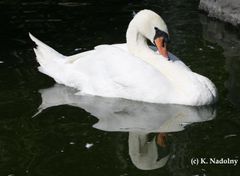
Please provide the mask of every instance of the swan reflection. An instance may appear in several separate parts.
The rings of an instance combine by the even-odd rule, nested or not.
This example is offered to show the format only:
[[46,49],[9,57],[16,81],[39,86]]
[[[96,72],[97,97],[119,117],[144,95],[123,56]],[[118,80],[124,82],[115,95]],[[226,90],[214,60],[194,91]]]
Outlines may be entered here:
[[142,102],[138,102],[129,100],[114,98],[107,98],[92,96],[88,96],[76,95],[76,90],[65,86],[56,84],[56,85],[50,88],[41,90],[40,91],[42,99],[42,103],[39,108],[39,113],[43,110],[54,106],[65,105],[63,104],[79,107],[90,113],[94,116],[100,120],[92,127],[102,130],[107,131],[139,131],[147,133],[154,132],[174,132],[183,130],[185,125],[195,122],[200,122],[210,120],[214,118],[216,113],[214,107],[198,107],[178,105],[160,104],[154,104]]
[[167,144],[165,140],[167,134],[163,133],[159,133],[149,140],[150,136],[150,134],[143,133],[139,132],[129,132],[129,138],[128,142],[129,146],[129,154],[133,164],[139,169],[144,170],[151,170],[160,168],[164,166],[167,162],[170,156],[169,149],[169,144]]
[[[168,132],[175,132],[183,130],[185,125],[195,122],[207,121],[213,119],[216,113],[214,107],[198,107],[178,105],[156,104],[147,103],[115,98],[107,98],[91,96],[76,95],[76,90],[65,86],[57,84],[50,88],[41,90],[40,91],[42,99],[42,103],[39,108],[39,112],[36,115],[45,109],[52,107],[66,104],[72,106],[79,107],[90,113],[100,120],[92,127],[106,131],[116,131],[129,132],[129,138],[128,142],[129,146],[129,154],[132,161],[137,168],[145,170],[157,169],[163,167],[167,162],[170,155],[168,150],[169,145],[166,141]],[[158,133],[151,136],[153,132]]]

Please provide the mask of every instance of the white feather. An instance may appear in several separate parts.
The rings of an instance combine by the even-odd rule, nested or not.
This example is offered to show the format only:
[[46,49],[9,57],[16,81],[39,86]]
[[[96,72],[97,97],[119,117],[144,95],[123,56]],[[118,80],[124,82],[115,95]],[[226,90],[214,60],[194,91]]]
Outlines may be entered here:
[[39,70],[53,78],[57,82],[78,89],[80,94],[88,94],[106,97],[118,97],[122,98],[155,103],[182,104],[189,105],[204,105],[214,103],[217,97],[216,89],[213,83],[208,79],[191,71],[188,67],[175,56],[170,53],[171,62],[152,50],[147,46],[146,39],[152,40],[154,36],[153,32],[154,26],[168,33],[166,25],[159,15],[149,10],[143,10],[136,15],[130,23],[127,32],[127,44],[102,45],[98,46],[93,50],[67,57],[60,54],[45,44],[34,37],[30,34],[31,39],[37,44],[37,48],[34,50],[40,66]]

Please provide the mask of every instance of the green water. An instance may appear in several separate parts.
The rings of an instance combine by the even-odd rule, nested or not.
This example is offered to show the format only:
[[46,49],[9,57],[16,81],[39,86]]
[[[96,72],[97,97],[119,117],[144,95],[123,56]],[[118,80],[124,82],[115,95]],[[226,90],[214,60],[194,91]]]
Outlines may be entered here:
[[[204,13],[198,12],[198,0],[165,1],[161,0],[129,1],[70,1],[60,1],[0,1],[0,62],[0,92],[0,176],[79,176],[90,176],[99,175],[108,176],[179,175],[215,175],[239,175],[239,164],[235,167],[231,165],[191,165],[191,158],[227,158],[238,159],[240,152],[239,145],[240,123],[240,37],[239,29],[207,17]],[[146,125],[159,125],[148,119],[147,115],[156,120],[156,114],[166,113],[175,115],[174,111],[180,107],[158,106],[132,102],[98,99],[79,99],[86,104],[78,104],[77,96],[69,96],[74,90],[56,85],[52,79],[38,72],[35,57],[32,49],[33,45],[28,36],[29,31],[62,53],[68,55],[91,49],[98,44],[125,42],[125,32],[128,24],[132,17],[133,12],[145,8],[152,9],[163,17],[168,25],[171,39],[170,51],[180,58],[196,72],[206,76],[214,82],[219,92],[219,101],[214,109],[192,109],[188,110],[203,115],[210,113],[215,119],[204,117],[206,121],[199,123],[187,123],[184,131],[177,119],[169,125],[171,129],[147,130],[143,125],[136,131],[119,123],[132,118],[135,123],[142,114],[146,121]],[[139,150],[136,140],[142,140],[146,138],[146,145],[141,148],[140,153],[144,154],[148,151],[157,151],[158,158],[169,157],[161,167],[153,169],[150,159],[135,161],[133,153]],[[38,108],[44,100],[43,95],[52,90],[49,95],[56,95],[52,104],[48,103],[38,115]],[[101,119],[111,116],[112,109],[119,109],[113,113],[121,120],[112,122],[116,127],[102,127],[108,123]],[[156,140],[162,132],[167,132],[165,147],[160,146]],[[61,89],[62,93],[57,95],[56,87]],[[61,96],[65,96],[64,102],[59,102]],[[143,170],[144,164],[148,166],[148,170]],[[138,108],[145,111],[137,111]],[[121,117],[127,118],[122,121]],[[152,145],[156,148],[147,147]],[[99,108],[101,113],[97,114]],[[188,111],[180,108],[184,112]]]

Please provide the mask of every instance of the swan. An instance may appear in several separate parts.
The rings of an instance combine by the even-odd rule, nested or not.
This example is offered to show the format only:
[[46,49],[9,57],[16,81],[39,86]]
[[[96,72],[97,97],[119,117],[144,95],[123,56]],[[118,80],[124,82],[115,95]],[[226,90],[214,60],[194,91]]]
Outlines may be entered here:
[[[126,43],[121,44],[103,45],[97,46],[92,50],[69,56],[64,56],[45,44],[29,33],[31,39],[37,45],[34,49],[35,54],[40,66],[38,67],[39,71],[53,78],[56,82],[79,90],[78,95],[86,95],[84,94],[106,97],[122,98],[153,103],[172,104],[178,104],[196,106],[206,105],[215,103],[217,99],[217,91],[215,85],[207,78],[194,72],[179,59],[171,53],[167,51],[167,44],[169,40],[168,28],[162,18],[157,14],[150,10],[140,10],[134,17],[129,24],[126,34]],[[157,52],[150,48],[147,43],[148,40],[156,46]]]

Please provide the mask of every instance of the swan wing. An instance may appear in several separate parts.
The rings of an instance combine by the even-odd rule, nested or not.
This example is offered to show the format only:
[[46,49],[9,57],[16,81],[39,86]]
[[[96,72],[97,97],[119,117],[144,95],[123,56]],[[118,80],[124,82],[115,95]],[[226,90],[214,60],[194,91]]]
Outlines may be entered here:
[[78,89],[80,94],[88,94],[109,97],[117,97],[148,102],[159,103],[195,105],[210,104],[216,97],[216,89],[210,81],[204,77],[194,73],[182,62],[171,55],[172,60],[168,62],[168,61],[159,60],[158,67],[147,63],[140,58],[134,56],[128,52],[126,44],[104,45],[97,46],[94,50],[92,50],[71,56],[64,56],[42,42],[30,34],[31,39],[35,42],[37,46],[34,50],[36,55],[37,60],[40,64],[39,71],[53,78],[58,83]]
[[[151,97],[156,98],[173,88],[168,79],[152,66],[146,63],[139,58],[132,55],[127,51],[125,45],[101,45],[94,48],[96,49],[89,52],[82,53],[77,56],[71,56],[68,61],[66,58],[66,64],[68,64],[70,70],[75,71],[76,75],[81,75],[83,82],[81,83],[80,90],[84,93],[104,96],[109,97],[118,97],[134,99],[138,96],[140,101],[144,96],[148,96],[150,90],[151,92]],[[75,78],[75,83],[79,78]],[[69,82],[64,84],[69,85]]]

